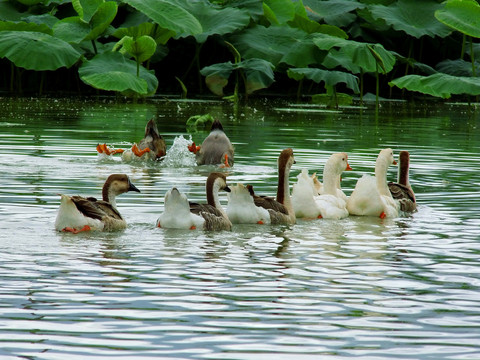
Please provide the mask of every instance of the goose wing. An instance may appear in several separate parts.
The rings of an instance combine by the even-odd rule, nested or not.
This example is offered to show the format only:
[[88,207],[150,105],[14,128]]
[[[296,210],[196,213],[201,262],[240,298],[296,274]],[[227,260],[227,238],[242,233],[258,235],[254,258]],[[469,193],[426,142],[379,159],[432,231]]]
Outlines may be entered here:
[[270,209],[271,210],[282,213],[286,215],[288,215],[288,211],[286,207],[282,204],[271,197],[254,195],[254,201],[255,205],[266,209],[271,213]]

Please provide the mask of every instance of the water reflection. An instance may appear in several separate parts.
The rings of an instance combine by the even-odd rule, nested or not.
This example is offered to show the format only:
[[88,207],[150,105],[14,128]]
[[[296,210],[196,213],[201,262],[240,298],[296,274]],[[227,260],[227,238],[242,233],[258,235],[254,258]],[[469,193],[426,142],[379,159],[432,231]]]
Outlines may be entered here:
[[[0,170],[4,179],[0,192],[1,245],[0,260],[2,315],[0,358],[100,358],[118,356],[136,359],[158,357],[221,359],[298,358],[395,358],[401,353],[406,358],[452,359],[477,357],[480,276],[478,261],[480,250],[478,171],[478,116],[456,105],[411,107],[406,104],[385,104],[376,117],[369,109],[347,109],[334,113],[311,111],[278,111],[289,104],[254,103],[239,109],[236,117],[231,106],[222,102],[191,103],[164,101],[132,105],[101,102],[36,100],[0,101],[5,110],[0,116]],[[332,152],[347,151],[354,171],[344,175],[342,186],[349,195],[362,173],[372,173],[379,149],[390,146],[397,152],[406,148],[412,155],[411,180],[419,205],[419,212],[397,219],[350,217],[342,221],[302,220],[292,226],[235,225],[232,232],[211,233],[154,228],[156,219],[162,211],[164,193],[175,184],[194,201],[205,201],[205,179],[212,168],[181,165],[123,163],[119,158],[100,159],[94,149],[99,141],[123,148],[142,137],[146,120],[155,115],[169,148],[180,134],[188,138],[184,124],[190,115],[207,113],[225,120],[225,129],[236,146],[236,165],[227,171],[229,183],[252,183],[261,194],[276,194],[276,159],[283,148],[293,146],[297,163],[292,171],[291,182],[303,168],[320,174],[327,158]],[[105,177],[112,173],[128,173],[142,193],[118,197],[118,207],[130,226],[121,233],[63,235],[52,230],[61,193],[99,196]],[[190,135],[198,143],[209,133],[202,130]],[[389,179],[396,178],[396,168],[389,171]]]

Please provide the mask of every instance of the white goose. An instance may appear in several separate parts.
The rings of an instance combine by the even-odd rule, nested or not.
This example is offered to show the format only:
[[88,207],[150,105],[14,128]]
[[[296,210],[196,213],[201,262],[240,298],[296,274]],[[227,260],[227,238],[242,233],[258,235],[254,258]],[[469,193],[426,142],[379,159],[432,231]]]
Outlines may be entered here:
[[220,190],[224,190],[229,193],[231,189],[227,186],[225,174],[220,173],[211,173],[207,179],[206,186],[207,204],[189,203],[185,195],[180,193],[175,187],[168,191],[165,197],[165,206],[164,211],[157,220],[157,226],[164,228],[187,229],[195,229],[200,228],[206,230],[231,230],[232,224],[222,207],[219,200],[218,194]]
[[126,222],[117,210],[116,205],[115,197],[123,193],[130,191],[140,192],[130,181],[127,175],[123,174],[113,174],[108,177],[103,187],[102,192],[103,201],[92,197],[85,198],[80,196],[68,196],[61,193],[61,204],[56,218],[55,225],[56,230],[77,233],[90,230],[111,231],[124,229],[127,225]]
[[[319,189],[315,187],[315,182],[316,176],[314,177],[309,176],[307,169],[303,169],[297,177],[297,182],[292,187],[292,192],[291,199],[294,211],[297,218],[314,218],[321,217],[321,213],[315,198],[318,194]],[[317,183],[320,184],[320,183],[317,178]]]
[[252,197],[253,195],[255,205],[267,209],[270,216],[270,222],[273,224],[294,224],[296,221],[295,211],[294,211],[290,195],[289,184],[289,175],[292,166],[295,162],[292,148],[287,148],[280,153],[278,160],[278,182],[276,199],[268,197],[255,195],[252,187],[251,189]]
[[322,195],[316,197],[315,200],[320,212],[322,218],[331,219],[341,219],[347,217],[349,214],[346,207],[346,196],[343,192],[340,187],[341,174],[345,171],[352,170],[348,162],[348,155],[344,152],[332,154],[331,156],[327,161],[324,168],[323,177],[323,185],[324,191]]
[[228,195],[228,205],[226,211],[228,217],[232,223],[243,224],[270,224],[270,216],[268,210],[262,207],[255,205],[253,187],[249,185],[246,187],[240,183],[235,186],[230,187],[231,191]]
[[389,217],[398,217],[399,203],[393,199],[387,185],[387,170],[390,165],[396,165],[393,155],[392,149],[388,148],[380,151],[375,164],[375,176],[364,175],[358,180],[354,190],[347,201],[347,209],[350,214],[353,215],[378,216],[382,218]]
[[398,183],[390,182],[389,181],[388,186],[393,198],[399,202],[400,206],[400,210],[404,212],[414,212],[417,208],[415,195],[409,181],[409,160],[410,156],[408,151],[400,151],[399,156]]

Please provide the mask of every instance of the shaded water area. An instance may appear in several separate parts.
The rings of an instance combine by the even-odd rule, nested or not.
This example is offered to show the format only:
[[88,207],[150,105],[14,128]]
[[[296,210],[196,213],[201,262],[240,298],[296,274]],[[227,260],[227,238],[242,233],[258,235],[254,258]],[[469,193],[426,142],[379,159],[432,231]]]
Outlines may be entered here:
[[[68,100],[0,99],[0,169],[2,182],[0,189],[0,359],[170,358],[193,359],[480,359],[480,142],[478,113],[471,112],[466,105],[447,104],[414,106],[403,103],[383,103],[377,118],[371,109],[348,108],[335,112],[262,100],[240,108],[236,117],[232,105],[220,102],[183,102],[160,99],[147,104],[117,104],[108,99],[93,102]],[[221,120],[236,149],[234,168],[225,171],[229,183],[252,183],[259,194],[274,195],[276,190],[276,160],[282,148],[293,147],[296,161],[289,181],[294,182],[302,167],[320,174],[331,152],[346,151],[353,170],[343,174],[342,187],[348,196],[363,173],[372,173],[379,150],[386,147],[411,152],[411,183],[417,195],[418,213],[394,219],[351,217],[341,220],[299,220],[293,226],[236,225],[231,232],[180,231],[155,228],[155,221],[163,209],[163,195],[173,186],[179,187],[191,200],[204,201],[204,179],[216,167],[158,163],[123,163],[118,156],[102,160],[94,150],[98,142],[125,148],[142,138],[146,121],[154,116],[169,148],[179,134],[189,138],[184,124],[190,115],[209,113]],[[54,222],[60,201],[58,193],[100,196],[102,184],[110,173],[127,173],[142,193],[126,193],[117,199],[118,208],[130,226],[123,232],[67,234],[54,231]],[[209,131],[191,132],[192,138],[199,144]],[[395,180],[397,168],[389,167],[388,179]]]

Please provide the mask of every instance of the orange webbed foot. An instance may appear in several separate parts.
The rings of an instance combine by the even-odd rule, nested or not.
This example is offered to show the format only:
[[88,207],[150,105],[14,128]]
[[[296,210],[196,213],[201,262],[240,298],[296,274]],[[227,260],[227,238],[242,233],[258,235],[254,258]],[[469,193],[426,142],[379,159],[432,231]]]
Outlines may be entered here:
[[265,223],[261,220],[259,220],[258,222],[257,220],[257,224],[263,225]]
[[321,214],[317,216],[317,219],[322,219],[323,217]]
[[70,232],[74,234],[77,234],[84,231],[89,231],[91,230],[90,226],[86,225],[81,229],[77,229],[70,227],[66,227],[63,229],[61,230],[64,232]]
[[134,144],[131,149],[134,154],[139,157],[143,156],[146,152],[150,152],[151,151],[148,147],[142,150],[139,149],[137,145],[138,144]]
[[196,226],[194,225],[193,224],[190,228],[190,230],[196,230]]
[[195,142],[192,142],[192,144],[188,145],[188,149],[189,151],[194,153],[195,154],[200,150],[200,146],[196,146]]
[[229,155],[225,154],[225,158],[224,162],[219,166],[222,168],[229,168],[230,166],[228,162],[228,156]]
[[382,219],[386,218],[387,216],[385,212],[382,212],[379,217]]
[[107,155],[113,155],[118,153],[122,153],[125,151],[122,149],[115,149],[113,150],[107,147],[106,144],[98,144],[96,148],[97,152],[100,153],[104,153]]

